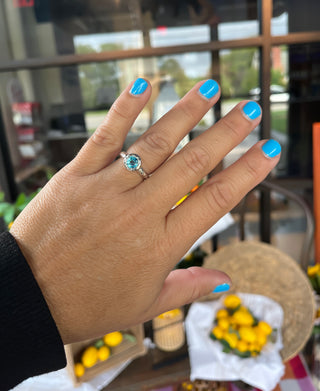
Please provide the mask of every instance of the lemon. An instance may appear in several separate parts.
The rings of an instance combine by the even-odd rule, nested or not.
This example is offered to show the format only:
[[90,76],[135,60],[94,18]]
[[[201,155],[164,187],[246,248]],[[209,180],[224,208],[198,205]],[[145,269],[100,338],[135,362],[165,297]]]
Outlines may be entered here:
[[105,344],[111,347],[114,347],[118,345],[122,342],[123,338],[123,336],[121,332],[117,331],[105,335],[103,338]]
[[229,346],[233,349],[237,346],[238,340],[238,338],[236,334],[234,333],[225,333],[223,337],[223,338],[227,343],[228,341]]
[[241,339],[249,343],[253,343],[256,341],[257,337],[255,331],[252,329],[254,328],[248,327],[243,326],[239,328],[239,334]]
[[237,343],[236,347],[240,352],[244,352],[248,351],[248,343],[246,341],[240,340]]
[[254,323],[254,319],[252,315],[246,310],[241,310],[240,308],[240,310],[235,312],[233,315],[233,321],[237,324],[241,326],[250,326]]
[[229,315],[227,310],[225,309],[221,309],[217,311],[216,316],[217,319],[223,318],[227,318],[228,316]]
[[85,368],[83,364],[79,363],[76,363],[74,366],[74,372],[77,377],[79,377],[83,376],[85,372]]
[[86,348],[82,355],[81,361],[85,368],[90,368],[96,364],[98,360],[98,349],[93,346],[89,346],[91,347]]
[[257,327],[267,335],[267,336],[271,334],[272,333],[272,329],[270,325],[267,322],[263,321],[259,321],[258,325]]
[[217,339],[221,339],[222,338],[224,333],[222,329],[218,326],[217,326],[213,328],[211,332]]
[[312,266],[308,266],[308,268],[307,273],[309,277],[312,277],[316,275],[320,270],[320,265],[318,262],[316,265]]
[[218,325],[221,329],[225,331],[229,329],[230,324],[227,318],[222,318],[218,320]]
[[105,345],[101,347],[98,350],[98,357],[100,361],[104,361],[108,359],[110,355],[110,349],[106,346]]
[[229,308],[230,309],[234,309],[238,307],[241,303],[241,299],[236,295],[235,295],[232,294],[225,297],[224,302],[225,307]]
[[264,346],[265,345],[267,341],[267,337],[264,331],[262,330],[258,327],[254,327],[254,330],[256,334],[257,338],[256,337],[257,343],[258,343],[262,346]]

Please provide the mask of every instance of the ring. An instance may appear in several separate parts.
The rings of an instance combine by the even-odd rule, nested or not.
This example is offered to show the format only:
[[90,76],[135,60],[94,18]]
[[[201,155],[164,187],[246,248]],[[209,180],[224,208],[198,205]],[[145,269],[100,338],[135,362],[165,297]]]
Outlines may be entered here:
[[142,177],[144,179],[150,178],[149,177],[149,175],[145,172],[141,166],[142,162],[140,156],[136,154],[129,154],[125,152],[121,152],[120,155],[123,159],[123,161],[125,168],[129,171],[135,171],[139,173]]

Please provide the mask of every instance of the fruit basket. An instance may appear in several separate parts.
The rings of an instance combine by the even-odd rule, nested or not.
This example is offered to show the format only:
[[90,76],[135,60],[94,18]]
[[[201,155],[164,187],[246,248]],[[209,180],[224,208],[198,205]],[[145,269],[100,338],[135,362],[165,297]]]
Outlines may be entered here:
[[[230,293],[239,292],[264,295],[278,303],[284,311],[284,320],[282,328],[283,348],[280,353],[283,361],[287,361],[301,351],[311,335],[315,314],[315,303],[313,291],[306,275],[295,260],[273,246],[265,243],[250,241],[245,241],[226,246],[210,256],[205,260],[204,267],[224,271],[231,277],[233,284]],[[203,300],[217,300],[217,294],[211,294]]]
[[101,337],[67,345],[65,348],[67,359],[67,369],[69,374],[72,379],[75,386],[90,380],[101,373],[107,370],[119,365],[127,360],[136,358],[145,354],[146,350],[143,343],[144,337],[143,325],[139,325],[126,330],[107,334]]

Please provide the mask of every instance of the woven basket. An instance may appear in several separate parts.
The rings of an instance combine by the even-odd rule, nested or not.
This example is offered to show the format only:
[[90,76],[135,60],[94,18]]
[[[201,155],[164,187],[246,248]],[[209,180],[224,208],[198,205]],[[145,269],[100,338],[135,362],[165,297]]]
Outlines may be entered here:
[[[282,329],[283,347],[281,354],[283,361],[287,361],[300,352],[311,335],[316,309],[313,291],[307,277],[295,260],[271,245],[259,242],[245,242],[228,245],[205,259],[204,268],[217,269],[226,272],[231,278],[233,282],[231,292],[240,292],[264,295],[276,301],[282,306],[284,313],[284,321]],[[211,294],[204,299],[217,299],[217,294]]]

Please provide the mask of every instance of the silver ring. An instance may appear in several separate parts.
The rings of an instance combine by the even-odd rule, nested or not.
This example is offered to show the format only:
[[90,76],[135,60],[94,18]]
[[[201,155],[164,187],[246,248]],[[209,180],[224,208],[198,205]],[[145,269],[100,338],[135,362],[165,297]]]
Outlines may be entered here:
[[132,172],[135,171],[141,175],[143,179],[145,179],[149,178],[149,175],[145,172],[141,166],[142,163],[139,155],[131,153],[131,154],[125,152],[121,152],[120,155],[123,159],[123,162],[124,166],[127,170]]

